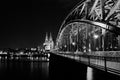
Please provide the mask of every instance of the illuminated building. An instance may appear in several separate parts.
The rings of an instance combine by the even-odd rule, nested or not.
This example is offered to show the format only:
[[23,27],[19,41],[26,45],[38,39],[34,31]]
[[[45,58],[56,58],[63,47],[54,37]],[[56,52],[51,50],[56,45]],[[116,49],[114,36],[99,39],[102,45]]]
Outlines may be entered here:
[[52,36],[51,32],[49,38],[47,33],[46,32],[45,42],[43,43],[44,49],[49,51],[53,50],[54,46],[53,38],[52,37]]

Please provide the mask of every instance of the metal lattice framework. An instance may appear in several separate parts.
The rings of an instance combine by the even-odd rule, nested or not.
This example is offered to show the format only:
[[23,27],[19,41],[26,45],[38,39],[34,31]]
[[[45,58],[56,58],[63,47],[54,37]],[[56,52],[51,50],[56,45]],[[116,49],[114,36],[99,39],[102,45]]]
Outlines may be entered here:
[[[71,47],[71,43],[73,43],[73,45],[78,44],[77,46],[80,47],[82,47],[78,45],[84,45],[86,46],[81,46],[85,48],[90,47],[90,44],[88,43],[86,43],[86,41],[89,42],[92,37],[90,39],[90,35],[97,34],[104,36],[103,35],[104,31],[107,37],[108,35],[108,38],[113,38],[114,40],[112,41],[116,42],[115,41],[118,43],[112,43],[109,39],[108,41],[112,44],[107,43],[109,44],[108,46],[115,44],[118,44],[113,46],[111,47],[118,47],[119,45],[119,41],[120,39],[118,35],[120,34],[120,0],[87,0],[82,3],[78,4],[68,15],[63,22],[61,26],[57,37],[56,44],[57,48],[61,49],[64,45],[64,49],[67,46]],[[103,47],[103,44],[106,44],[102,42],[99,42],[99,49],[100,51],[100,47]],[[98,39],[102,41],[103,40],[102,37]],[[68,48],[68,52],[69,50],[71,48]],[[105,41],[105,36],[104,39]],[[108,48],[107,46],[106,49]]]

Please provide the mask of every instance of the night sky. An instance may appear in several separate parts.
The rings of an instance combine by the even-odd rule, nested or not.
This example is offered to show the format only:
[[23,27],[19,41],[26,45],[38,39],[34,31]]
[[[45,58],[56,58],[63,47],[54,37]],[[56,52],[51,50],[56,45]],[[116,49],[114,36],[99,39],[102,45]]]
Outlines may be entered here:
[[35,47],[42,44],[44,41],[44,37],[45,39],[46,32],[51,32],[53,36],[54,41],[55,41],[57,34],[59,30],[60,26],[62,22],[65,18],[67,15],[76,4],[82,0],[38,0],[40,1],[31,0],[25,1],[27,0],[18,0],[12,1],[14,0],[10,0],[8,1],[4,0],[0,2],[0,29],[0,48],[20,48],[31,47]]

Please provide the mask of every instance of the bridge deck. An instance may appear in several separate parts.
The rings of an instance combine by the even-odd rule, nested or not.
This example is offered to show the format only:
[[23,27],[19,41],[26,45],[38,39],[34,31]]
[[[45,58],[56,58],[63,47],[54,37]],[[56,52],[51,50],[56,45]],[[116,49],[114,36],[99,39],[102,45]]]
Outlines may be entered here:
[[91,67],[92,67],[105,71],[115,74],[120,76],[120,57],[115,57],[101,56],[86,55],[75,54],[71,53],[68,54],[64,53],[58,53],[56,54],[56,52],[51,52],[54,54],[60,56],[72,59],[78,62],[80,62]]

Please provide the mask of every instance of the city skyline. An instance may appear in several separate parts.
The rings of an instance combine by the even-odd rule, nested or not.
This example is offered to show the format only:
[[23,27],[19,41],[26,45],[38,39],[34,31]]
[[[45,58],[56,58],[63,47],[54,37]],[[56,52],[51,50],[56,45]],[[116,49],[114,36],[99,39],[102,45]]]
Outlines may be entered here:
[[74,80],[78,79],[83,80],[120,80],[120,0],[48,0],[44,0],[36,1],[31,1],[2,1],[1,10],[1,21],[0,28],[1,26],[0,37],[1,35],[0,42],[0,69],[1,79],[5,80],[8,78],[14,80],[18,79],[23,80],[23,79],[34,80],[58,80],[56,79],[65,80],[69,79]]

